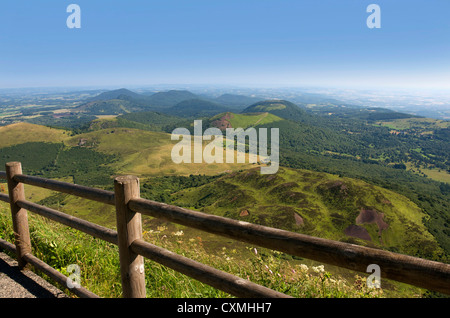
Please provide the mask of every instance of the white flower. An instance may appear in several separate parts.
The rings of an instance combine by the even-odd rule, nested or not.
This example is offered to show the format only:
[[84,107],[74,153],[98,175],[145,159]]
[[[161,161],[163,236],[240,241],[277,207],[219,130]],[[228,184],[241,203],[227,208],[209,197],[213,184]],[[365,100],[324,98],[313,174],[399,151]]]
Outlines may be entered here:
[[299,266],[301,270],[301,271],[305,271],[305,272],[309,270],[307,269],[309,269],[307,265],[303,264],[299,265]]
[[324,272],[324,265],[318,265],[320,266],[312,267],[313,271],[317,273]]
[[180,231],[175,232],[172,234],[176,236],[180,236],[184,235],[183,231],[181,229]]

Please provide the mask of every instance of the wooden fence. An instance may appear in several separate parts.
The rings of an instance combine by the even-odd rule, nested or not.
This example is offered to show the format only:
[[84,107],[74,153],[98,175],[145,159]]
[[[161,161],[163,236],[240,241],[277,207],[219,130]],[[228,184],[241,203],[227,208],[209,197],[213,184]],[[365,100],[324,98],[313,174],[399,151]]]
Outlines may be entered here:
[[[291,297],[284,294],[208,266],[149,243],[143,240],[141,218],[142,214],[267,248],[364,273],[370,264],[377,264],[381,270],[381,278],[391,279],[434,291],[450,294],[450,265],[442,263],[378,249],[365,247],[301,234],[230,219],[140,198],[139,179],[133,176],[122,176],[114,179],[114,192],[22,174],[21,162],[11,162],[6,164],[6,172],[0,171],[0,179],[7,179],[9,195],[0,194],[0,200],[10,203],[15,240],[14,245],[0,238],[0,247],[16,254],[19,265],[22,269],[28,262],[62,285],[67,286],[67,277],[32,255],[28,222],[27,211],[35,213],[103,240],[118,245],[123,294],[127,298],[141,298],[146,297],[144,270],[144,257],[159,263],[216,288],[238,297],[263,297],[268,298]],[[117,231],[100,226],[47,207],[25,200],[24,184],[35,186],[73,195],[115,206],[116,210]],[[99,297],[82,287],[69,289],[78,297]]]

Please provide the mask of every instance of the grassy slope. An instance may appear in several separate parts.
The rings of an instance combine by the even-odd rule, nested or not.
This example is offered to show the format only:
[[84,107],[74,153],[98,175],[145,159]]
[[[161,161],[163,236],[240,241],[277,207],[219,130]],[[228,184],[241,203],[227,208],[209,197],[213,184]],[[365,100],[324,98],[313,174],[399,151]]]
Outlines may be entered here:
[[259,105],[254,107],[254,109],[263,111],[267,111],[284,109],[287,108],[285,107],[287,106],[282,103],[273,102],[271,103],[266,102],[264,105]]
[[224,116],[228,115],[229,119],[226,119],[231,125],[234,128],[241,128],[245,129],[251,127],[257,126],[258,125],[262,125],[282,120],[281,118],[275,115],[271,114],[267,112],[257,113],[248,113],[240,114],[228,112],[229,113],[223,113],[215,116],[211,118],[211,121],[223,118]]
[[116,155],[120,157],[111,167],[118,174],[133,174],[142,177],[156,175],[179,175],[202,174],[211,175],[239,169],[244,169],[254,166],[248,163],[240,164],[235,163],[211,164],[201,163],[183,164],[176,164],[172,161],[171,152],[173,147],[179,141],[172,141],[170,134],[126,128],[114,128],[91,132],[76,136],[67,140],[67,145],[72,146],[76,146],[81,138],[87,139],[87,144],[92,146],[96,151],[107,154]]
[[[293,263],[287,260],[279,253],[273,254],[259,248],[256,255],[253,247],[247,247],[246,257],[237,257],[235,246],[224,248],[212,253],[204,249],[202,237],[188,239],[177,233],[170,233],[164,230],[164,232],[144,234],[145,240],[179,254],[251,281],[299,298],[316,298],[329,297],[352,298],[363,297],[367,298],[380,297],[417,297],[423,292],[415,287],[397,290],[387,289],[380,290],[366,288],[365,277],[357,276],[347,278],[328,272],[326,267],[321,269]],[[116,246],[97,239],[34,215],[30,215],[30,229],[33,254],[68,277],[68,264],[80,265],[81,285],[101,297],[112,298],[121,298],[121,289],[118,250]],[[228,294],[206,285],[150,260],[145,260],[145,274],[147,298],[218,298],[231,297]],[[9,241],[14,241],[13,232],[6,209],[0,208],[0,237]],[[70,294],[66,286],[57,285]]]
[[419,129],[424,130],[428,129],[449,128],[450,126],[450,122],[448,121],[434,119],[428,118],[405,118],[401,119],[398,119],[390,121],[382,121],[378,122],[378,124],[394,129],[400,130],[415,129]]
[[67,131],[58,129],[51,128],[43,126],[26,123],[19,123],[1,127],[0,128],[0,148],[6,147],[19,144],[30,142],[49,142],[56,143],[61,142],[65,140],[69,137]]
[[[422,221],[425,216],[415,204],[406,198],[393,192],[354,179],[342,178],[328,174],[295,169],[281,168],[276,175],[261,175],[255,170],[248,170],[243,172],[230,174],[202,187],[185,190],[173,195],[173,203],[179,205],[202,210],[206,212],[299,232],[305,234],[383,248],[407,254],[432,258],[435,253],[441,251],[432,235],[428,232]],[[384,214],[383,220],[390,226],[382,232],[380,237],[376,224],[356,224],[356,218],[362,209],[374,210]],[[371,242],[344,235],[344,229],[351,225],[363,226],[371,236]],[[295,213],[303,219],[304,224],[299,226],[296,222]],[[249,216],[239,216],[243,210],[249,211]]]
[[119,159],[109,166],[118,174],[132,174],[140,176],[145,176],[167,174],[175,175],[204,174],[212,175],[225,172],[252,167],[251,164],[226,163],[222,164],[174,164],[171,158],[171,150],[178,141],[171,141],[170,134],[129,128],[108,128],[71,137],[63,130],[25,123],[0,127],[0,148],[31,142],[47,142],[56,143],[63,142],[70,147],[76,147],[81,139],[87,139],[87,146],[96,151],[109,155],[117,155]]

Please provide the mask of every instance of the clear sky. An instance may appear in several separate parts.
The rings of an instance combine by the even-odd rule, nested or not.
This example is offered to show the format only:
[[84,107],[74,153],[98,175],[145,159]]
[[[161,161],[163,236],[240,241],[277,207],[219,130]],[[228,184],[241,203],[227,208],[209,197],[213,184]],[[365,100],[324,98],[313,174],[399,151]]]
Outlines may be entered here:
[[[1,0],[0,5],[0,88],[58,86],[120,86],[162,84],[214,84],[280,86],[401,87],[450,88],[450,0],[444,0],[246,0],[58,0]],[[73,2],[81,7],[81,29],[68,29],[66,7]],[[381,7],[381,29],[368,29],[366,7],[373,2]]]

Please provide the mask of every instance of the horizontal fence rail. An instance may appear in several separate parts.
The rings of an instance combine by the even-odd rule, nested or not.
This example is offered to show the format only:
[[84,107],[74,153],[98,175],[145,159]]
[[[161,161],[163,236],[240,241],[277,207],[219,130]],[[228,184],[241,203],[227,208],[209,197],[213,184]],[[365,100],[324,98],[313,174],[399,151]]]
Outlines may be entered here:
[[99,202],[111,205],[115,205],[114,192],[98,189],[88,187],[75,184],[32,176],[25,175],[21,174],[14,175],[14,180],[18,182],[39,187],[64,193]]
[[218,270],[208,266],[154,245],[139,239],[133,242],[130,247],[134,252],[177,271],[211,286],[229,293],[238,297],[286,298],[290,297],[284,294],[235,276],[231,274]]
[[91,292],[82,286],[76,287],[71,288],[67,286],[68,277],[67,277],[38,258],[28,252],[24,257],[25,260],[39,270],[50,277],[61,285],[65,286],[72,292],[76,295],[81,298],[100,298],[99,296]]
[[1,193],[0,194],[0,201],[7,202],[5,203],[10,203],[9,196],[5,194]]
[[[98,189],[21,174],[21,169],[9,179],[15,184],[26,184],[69,194],[115,206],[117,213],[117,231],[106,228],[66,214],[56,210],[27,201],[23,197],[19,199],[0,193],[0,201],[9,203],[17,209],[24,209],[119,246],[119,255],[121,259],[122,282],[124,291],[124,297],[142,297],[145,292],[142,282],[143,263],[136,263],[132,266],[131,259],[135,262],[137,256],[145,257],[216,288],[238,297],[291,297],[286,295],[200,263],[144,241],[142,235],[141,214],[146,215],[248,243],[317,261],[365,273],[369,264],[377,264],[381,269],[381,277],[444,293],[450,295],[450,265],[433,261],[377,249],[310,236],[213,215],[145,199],[139,198],[139,180],[135,177],[118,177],[115,181],[115,192]],[[55,273],[28,251],[22,257],[25,261],[50,274],[58,282],[64,281],[64,275]],[[18,253],[18,249],[12,244],[0,239],[0,247]],[[97,297],[83,289],[79,297]],[[0,179],[8,179],[8,173],[0,172]],[[143,289],[144,292],[137,292],[133,289]],[[133,234],[124,234],[131,230]]]
[[117,245],[117,232],[110,229],[75,217],[50,208],[43,206],[27,201],[17,201],[17,205],[22,208],[35,213],[52,220],[73,228],[92,236]]
[[[26,261],[34,266],[39,270],[47,275],[52,279],[64,286],[68,285],[67,284],[68,277],[62,274],[58,271],[39,259],[33,255],[27,252],[24,257]],[[76,288],[69,288],[74,294],[81,298],[100,298],[97,295],[80,286]],[[17,254],[17,250],[15,245],[8,242],[0,238],[0,247],[10,252],[10,253]]]
[[10,253],[17,254],[17,250],[15,245],[11,243],[0,238],[0,248],[1,248],[10,252]]

